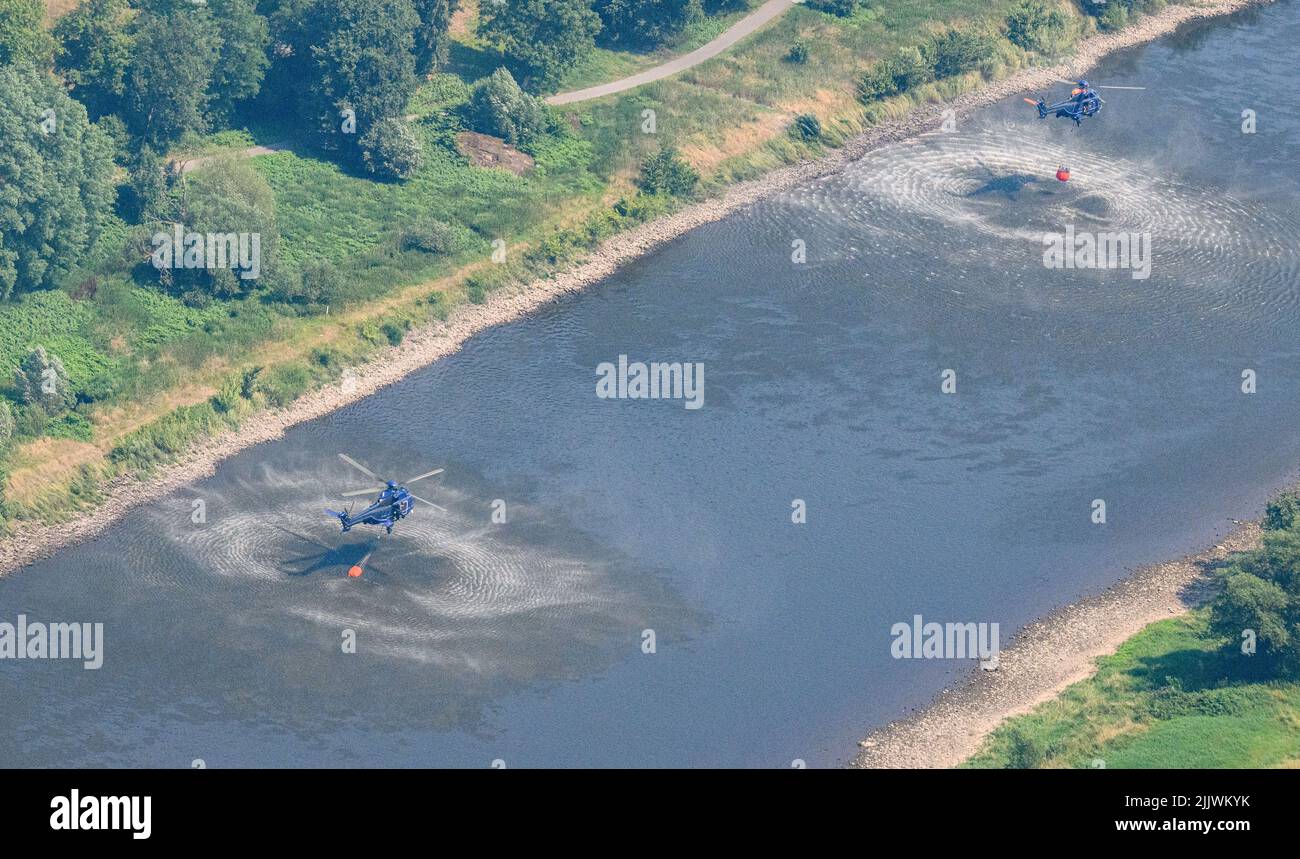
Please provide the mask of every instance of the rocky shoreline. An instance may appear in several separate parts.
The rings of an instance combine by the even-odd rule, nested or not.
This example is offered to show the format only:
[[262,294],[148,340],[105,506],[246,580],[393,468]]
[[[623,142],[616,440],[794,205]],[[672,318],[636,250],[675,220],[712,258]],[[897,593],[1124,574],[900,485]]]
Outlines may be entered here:
[[1198,6],[1170,6],[1119,33],[1094,35],[1080,44],[1071,60],[1056,66],[1026,69],[947,103],[920,106],[902,118],[879,125],[824,158],[779,169],[759,179],[735,185],[719,198],[709,199],[614,237],[592,252],[584,262],[560,274],[514,291],[492,293],[485,304],[461,306],[445,321],[411,333],[400,347],[387,350],[343,380],[310,392],[283,410],[267,412],[237,429],[205,441],[155,479],[143,481],[123,477],[106,488],[106,499],[97,509],[55,526],[23,526],[16,535],[0,544],[0,576],[102,533],[138,504],[145,503],[212,474],[221,461],[249,447],[281,437],[289,428],[322,416],[365,397],[458,350],[466,340],[482,330],[523,317],[559,297],[579,291],[612,275],[623,265],[700,226],[721,219],[771,195],[840,170],[880,146],[939,128],[947,108],[959,115],[1014,94],[1047,88],[1059,78],[1076,76],[1110,52],[1156,39],[1189,20],[1226,14],[1268,0],[1214,0]]

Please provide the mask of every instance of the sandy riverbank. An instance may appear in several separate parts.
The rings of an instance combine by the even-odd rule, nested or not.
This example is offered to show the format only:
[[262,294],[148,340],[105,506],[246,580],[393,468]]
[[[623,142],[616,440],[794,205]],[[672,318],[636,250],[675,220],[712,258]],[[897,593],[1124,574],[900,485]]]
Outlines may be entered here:
[[999,656],[997,671],[977,671],[966,685],[942,693],[933,703],[912,716],[886,726],[866,737],[853,766],[860,768],[942,768],[956,766],[975,752],[981,741],[1005,719],[1025,713],[1096,671],[1095,658],[1109,654],[1148,624],[1180,614],[1205,601],[1214,591],[1209,571],[1231,553],[1257,547],[1262,531],[1256,523],[1242,524],[1210,550],[1172,562],[1143,567],[1107,591],[1065,607],[1025,627]]
[[246,448],[281,437],[286,430],[368,396],[419,369],[458,350],[471,336],[489,327],[520,318],[563,295],[577,292],[610,276],[623,265],[700,226],[720,219],[761,199],[841,169],[880,146],[938,128],[948,107],[959,115],[1017,93],[1041,91],[1051,87],[1059,77],[1075,77],[1110,52],[1155,39],[1191,19],[1225,14],[1262,0],[1223,0],[1196,6],[1171,6],[1117,34],[1093,36],[1079,45],[1072,59],[1057,66],[1024,70],[946,104],[920,106],[906,117],[879,125],[825,158],[777,170],[755,181],[735,185],[719,198],[704,201],[615,237],[596,250],[583,263],[559,275],[512,292],[491,293],[486,304],[461,306],[448,321],[412,333],[399,348],[388,350],[344,380],[303,396],[288,408],[247,420],[240,429],[207,441],[147,483],[123,477],[107,488],[105,502],[96,510],[54,527],[23,525],[16,536],[0,544],[0,576],[103,532],[137,504],[150,501],[213,473],[220,462]]

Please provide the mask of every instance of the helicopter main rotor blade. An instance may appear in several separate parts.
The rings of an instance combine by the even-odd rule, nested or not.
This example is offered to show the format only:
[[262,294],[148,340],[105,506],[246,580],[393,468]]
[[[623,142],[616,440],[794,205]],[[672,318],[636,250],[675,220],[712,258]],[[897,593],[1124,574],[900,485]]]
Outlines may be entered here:
[[343,453],[339,453],[338,457],[345,462],[351,465],[373,479],[381,480],[375,473],[365,466]]
[[380,486],[382,487],[371,488],[367,488],[349,491],[341,493],[341,497],[350,497],[375,494],[375,493],[382,492],[387,489],[387,486]]
[[445,508],[419,496],[409,492],[408,489],[408,494],[415,499],[444,513],[448,512]]
[[1101,85],[1096,88],[1106,89],[1127,90],[1146,90],[1148,87],[1132,86],[1104,85]]
[[405,482],[408,484],[433,476],[443,473],[445,469],[439,468],[434,470],[410,479]]

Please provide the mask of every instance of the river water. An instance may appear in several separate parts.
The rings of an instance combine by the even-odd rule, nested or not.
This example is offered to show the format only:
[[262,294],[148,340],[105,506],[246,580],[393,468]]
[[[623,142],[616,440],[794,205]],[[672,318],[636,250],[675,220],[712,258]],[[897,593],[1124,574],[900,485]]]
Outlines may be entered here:
[[[96,671],[68,661],[0,660],[0,766],[457,766],[832,765],[849,760],[866,731],[911,711],[972,670],[971,660],[893,660],[891,625],[912,620],[1000,623],[1003,643],[1025,622],[1115,582],[1130,568],[1204,547],[1293,477],[1300,458],[1297,224],[1300,105],[1291,57],[1300,39],[1300,5],[1286,1],[1113,56],[1090,73],[1095,82],[1148,88],[1108,92],[1105,112],[1082,127],[1038,118],[1013,98],[939,133],[877,152],[848,170],[691,233],[585,293],[472,339],[464,350],[381,393],[225,462],[214,477],[132,513],[106,535],[0,580],[0,620],[103,622],[105,663]],[[390,536],[339,532],[321,510],[368,481],[335,458],[340,450],[399,480],[442,464],[447,474],[411,487],[448,510],[419,509]],[[595,366],[617,359],[702,362],[705,405],[597,398]],[[1064,229],[1150,233],[1151,273],[1046,269],[1042,235]],[[374,549],[365,577],[349,580],[346,569]],[[1093,499],[1106,500],[1106,524],[1091,521]],[[1256,110],[1256,133],[1242,133],[1242,111]],[[1257,393],[1242,393],[1244,369],[1256,371]],[[791,522],[794,499],[806,503],[807,523]],[[806,243],[807,262],[791,261],[794,240]],[[956,393],[940,391],[947,370],[956,371]]]

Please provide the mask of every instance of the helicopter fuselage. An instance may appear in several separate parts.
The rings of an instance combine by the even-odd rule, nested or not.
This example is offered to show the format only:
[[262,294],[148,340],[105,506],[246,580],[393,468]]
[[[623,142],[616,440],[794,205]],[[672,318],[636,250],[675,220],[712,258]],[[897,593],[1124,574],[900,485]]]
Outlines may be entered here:
[[408,491],[402,486],[393,486],[381,492],[376,501],[363,510],[353,514],[335,511],[328,511],[340,520],[343,533],[358,525],[367,525],[384,527],[390,534],[395,523],[409,515],[414,508],[414,500]]

